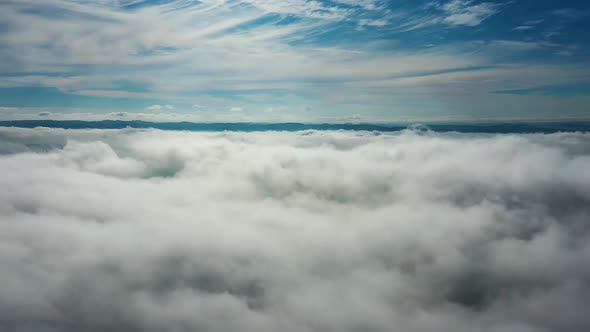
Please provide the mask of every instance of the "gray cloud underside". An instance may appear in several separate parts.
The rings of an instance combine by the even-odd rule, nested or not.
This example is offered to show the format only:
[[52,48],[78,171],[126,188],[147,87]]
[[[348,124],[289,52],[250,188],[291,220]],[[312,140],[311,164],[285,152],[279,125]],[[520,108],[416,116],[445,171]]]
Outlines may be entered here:
[[511,331],[587,331],[590,327],[590,171],[590,134],[516,135],[419,134],[410,131],[391,135],[337,132],[270,133],[196,133],[147,130],[100,131],[33,130],[0,128],[0,329],[4,331],[302,331]]

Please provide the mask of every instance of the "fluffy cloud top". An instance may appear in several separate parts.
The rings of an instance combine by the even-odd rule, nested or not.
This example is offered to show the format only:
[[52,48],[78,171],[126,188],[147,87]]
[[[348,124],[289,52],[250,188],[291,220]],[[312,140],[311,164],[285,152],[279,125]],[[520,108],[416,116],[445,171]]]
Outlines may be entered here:
[[590,329],[590,232],[590,134],[506,135],[431,134],[408,131],[394,134],[331,132],[265,133],[198,133],[149,130],[76,130],[3,128],[0,134],[0,323],[2,331],[239,331],[482,331],[507,332],[584,331]]

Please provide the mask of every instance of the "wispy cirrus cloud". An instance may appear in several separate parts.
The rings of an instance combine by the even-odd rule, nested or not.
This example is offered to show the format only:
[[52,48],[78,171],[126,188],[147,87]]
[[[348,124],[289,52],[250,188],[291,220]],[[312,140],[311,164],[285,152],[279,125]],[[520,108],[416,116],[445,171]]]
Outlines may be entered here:
[[[449,31],[474,29],[513,4],[499,4],[495,2],[455,0],[393,5],[385,1],[246,0],[242,1],[82,1],[46,0],[41,2],[6,0],[0,13],[0,73],[0,89],[29,88],[55,89],[64,101],[73,95],[120,103],[130,99],[145,101],[136,111],[153,104],[173,103],[188,112],[206,96],[221,100],[205,106],[226,111],[236,104],[262,112],[270,105],[288,105],[293,111],[312,104],[317,112],[355,111],[360,107],[373,110],[407,109],[393,104],[411,94],[421,94],[424,88],[446,91],[445,84],[439,83],[446,73],[497,69],[496,77],[507,66],[527,64],[526,52],[544,52],[551,55],[574,56],[580,49],[550,40],[518,39],[513,36],[480,36],[460,40],[446,39]],[[431,82],[417,90],[412,86],[391,90],[391,85],[379,83],[416,76],[433,77]],[[585,68],[584,60],[575,58],[577,62],[562,66],[563,76],[571,75],[573,83],[576,75],[570,68]],[[504,51],[510,44],[515,53],[493,51],[488,46],[494,44]],[[356,82],[370,82],[364,90],[350,90]],[[490,91],[507,89],[498,83]],[[539,20],[539,15],[523,22]],[[523,86],[531,83],[517,80]]]
[[394,27],[400,31],[412,31],[429,28],[439,25],[443,25],[451,27],[473,27],[478,26],[491,16],[500,13],[502,5],[490,2],[478,2],[471,0],[449,0],[445,1],[432,1],[411,10],[406,14],[398,17],[399,22]]
[[500,6],[497,4],[490,2],[475,3],[473,0],[453,0],[444,4],[439,4],[438,7],[448,15],[444,17],[443,22],[450,25],[455,25],[476,26],[480,24],[485,20],[491,16],[498,13]]
[[[333,79],[345,80],[363,77],[395,75],[418,70],[439,70],[476,65],[481,59],[456,55],[398,52],[394,54],[372,53],[370,49],[360,50],[337,46],[312,45],[295,47],[288,43],[316,32],[327,23],[322,19],[311,22],[279,25],[281,18],[269,17],[267,13],[254,10],[263,7],[264,11],[284,13],[283,7],[290,4],[266,3],[252,3],[253,7],[230,12],[223,6],[212,6],[207,3],[177,10],[164,6],[150,6],[130,12],[121,11],[111,7],[101,7],[96,13],[89,10],[97,6],[80,3],[74,8],[81,13],[92,13],[93,20],[85,20],[74,17],[66,21],[35,14],[22,14],[21,10],[28,8],[26,3],[21,2],[14,6],[12,14],[20,20],[7,17],[8,23],[20,28],[17,32],[3,35],[13,54],[20,51],[23,55],[13,67],[20,67],[23,72],[42,69],[51,71],[66,66],[64,74],[70,71],[69,75],[53,76],[36,75],[10,77],[1,84],[5,86],[19,86],[32,85],[57,87],[68,92],[79,91],[84,94],[117,97],[141,97],[144,92],[111,90],[112,81],[124,80],[143,82],[155,92],[172,92],[219,89],[239,89],[257,85],[263,87],[278,86],[276,81],[281,80],[288,86],[295,86],[302,81]],[[108,70],[85,75],[75,72],[78,65],[107,68]],[[385,26],[387,21],[373,19],[360,19],[360,25]],[[49,40],[51,35],[60,36],[50,49],[44,46],[41,41]],[[262,18],[271,19],[267,24],[255,23]],[[103,20],[111,21],[109,28],[104,30]],[[98,47],[100,40],[108,40],[108,44]],[[216,23],[205,24],[210,18],[215,18]],[[126,67],[123,72],[115,69]],[[162,23],[153,26],[154,21]],[[133,41],[127,38],[133,34]]]

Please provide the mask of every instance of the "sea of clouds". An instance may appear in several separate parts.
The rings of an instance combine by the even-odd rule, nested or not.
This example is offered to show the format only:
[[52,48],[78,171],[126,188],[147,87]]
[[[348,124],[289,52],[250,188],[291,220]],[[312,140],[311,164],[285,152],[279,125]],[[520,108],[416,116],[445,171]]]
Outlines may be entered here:
[[145,130],[81,130],[0,128],[0,331],[103,331],[110,332],[157,331],[270,331],[535,332],[578,332],[590,329],[590,134],[577,133],[510,135],[483,135],[405,131],[391,134],[332,131],[245,133],[228,132],[204,133]]

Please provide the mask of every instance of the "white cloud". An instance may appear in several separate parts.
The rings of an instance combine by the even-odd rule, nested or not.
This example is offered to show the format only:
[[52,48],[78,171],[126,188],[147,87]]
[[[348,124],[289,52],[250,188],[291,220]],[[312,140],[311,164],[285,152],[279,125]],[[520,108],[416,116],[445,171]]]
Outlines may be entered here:
[[311,0],[244,0],[243,2],[251,5],[268,12],[286,14],[292,14],[309,18],[332,20],[343,20],[349,17],[351,11],[335,6],[330,6],[320,1]]
[[[482,68],[497,68],[506,65],[536,67],[524,57],[496,51],[493,47],[464,47],[466,43],[424,42],[435,46],[419,50],[391,40],[394,33],[444,24],[455,26],[476,26],[504,7],[489,1],[435,1],[427,8],[417,5],[408,12],[396,7],[383,8],[385,1],[340,0],[329,2],[295,0],[203,1],[167,1],[147,2],[129,9],[120,1],[11,0],[4,1],[0,17],[1,24],[11,28],[0,31],[0,72],[4,73],[0,87],[37,87],[56,88],[62,93],[107,98],[125,98],[159,100],[189,105],[195,102],[202,103],[212,110],[227,110],[233,105],[242,105],[249,110],[263,109],[269,103],[295,108],[312,103],[318,116],[331,116],[340,109],[349,114],[368,107],[365,113],[380,116],[403,110],[425,114],[435,109],[445,112],[445,103],[437,102],[439,91],[447,91],[447,84],[436,78],[418,87],[411,85],[389,91],[388,81],[421,75],[425,77],[443,76],[447,73]],[[390,31],[382,39],[375,33],[376,40],[365,43],[356,43],[357,38],[334,39],[330,47],[319,41],[324,34],[339,28],[340,21],[360,28],[370,25]],[[589,67],[580,56],[563,66],[559,77],[570,76],[566,84],[578,84],[579,72]],[[485,84],[494,86],[485,93],[506,89],[506,85],[530,85],[536,81],[512,80],[513,74],[495,80],[485,80]],[[245,101],[242,96],[254,91],[261,91],[269,96],[263,101]],[[202,97],[222,91],[227,100],[219,103],[206,102]],[[579,51],[542,47],[543,52],[575,56]],[[434,105],[415,110],[422,103],[401,101],[412,93],[418,101],[431,100]],[[461,93],[453,96],[456,100],[482,92],[465,85]],[[513,40],[511,45],[526,47],[540,46],[541,42]],[[511,108],[520,115],[525,115],[523,103],[516,103]],[[585,103],[568,103],[568,110],[584,108]],[[538,76],[546,83],[554,77],[539,71]],[[557,65],[539,60],[539,67]],[[479,102],[464,107],[479,108]],[[563,84],[561,79],[548,85]],[[543,102],[529,108],[544,107]],[[355,89],[360,84],[365,85],[363,90]]]
[[153,105],[146,107],[146,110],[151,111],[161,111],[163,107],[162,105],[156,105],[158,104],[154,105]]
[[525,31],[530,30],[534,28],[533,26],[517,26],[513,28],[513,30],[518,31]]
[[391,134],[339,132],[262,133],[199,133],[144,130],[69,130],[1,128],[0,138],[0,241],[0,318],[9,331],[170,331],[193,330],[222,331],[392,331],[489,331],[500,332],[587,331],[590,325],[586,310],[589,306],[590,208],[590,134],[568,133],[549,135],[480,135],[409,132]]
[[0,112],[12,112],[18,110],[18,108],[14,107],[0,107]]
[[[387,77],[422,71],[436,71],[484,65],[488,60],[478,55],[447,53],[436,50],[428,53],[404,52],[397,51],[393,53],[374,52],[369,48],[350,48],[345,45],[330,47],[308,44],[293,47],[290,42],[305,39],[329,28],[330,21],[319,19],[303,20],[285,25],[278,25],[279,19],[263,24],[255,24],[269,11],[282,12],[314,10],[323,15],[332,15],[335,11],[324,11],[318,2],[305,0],[306,6],[299,6],[301,1],[251,1],[251,6],[233,6],[224,2],[207,1],[199,3],[177,1],[172,4],[149,5],[130,11],[104,3],[49,1],[44,5],[64,15],[54,17],[42,15],[35,10],[37,3],[26,1],[10,1],[0,15],[1,20],[14,27],[9,34],[0,34],[0,41],[9,52],[0,52],[0,71],[45,72],[59,72],[59,76],[21,75],[3,77],[0,87],[27,86],[57,87],[62,92],[113,98],[141,98],[164,99],[187,92],[219,90],[286,89],[299,93],[314,86],[311,82],[324,79],[343,80]],[[122,80],[149,87],[149,92],[126,91],[125,87],[113,86]],[[97,70],[87,77],[75,72],[79,65],[101,66],[110,70]],[[370,19],[363,18],[356,21],[361,25],[386,26],[387,19],[378,17]],[[342,15],[352,15],[351,9],[342,9]],[[366,1],[357,7],[371,7],[370,2]],[[252,23],[250,28],[242,29],[248,23]],[[117,70],[122,66],[126,67],[124,71]],[[106,29],[104,21],[110,22]]]
[[453,0],[441,6],[441,8],[449,15],[444,18],[444,22],[451,25],[457,25],[476,26],[480,24],[485,20],[499,11],[499,5],[490,2],[486,2],[474,4],[474,2],[470,0]]
[[401,32],[410,31],[430,27],[441,24],[459,27],[460,26],[477,26],[490,17],[498,13],[502,5],[489,2],[476,2],[472,0],[452,0],[448,1],[432,1],[421,7],[419,10],[407,15],[397,23],[396,29]]
[[154,105],[153,105],[146,107],[146,110],[151,111],[172,110],[174,109],[173,105],[168,105],[170,104],[164,105],[160,105],[156,104]]
[[358,22],[358,26],[361,27],[369,26],[376,27],[383,27],[387,25],[388,23],[388,21],[387,20],[379,19],[360,19]]
[[334,2],[351,6],[358,6],[363,8],[367,10],[382,10],[383,8],[382,2],[381,4],[379,0],[334,0]]
[[239,107],[231,107],[230,110],[232,112],[239,112],[243,111],[243,108]]

